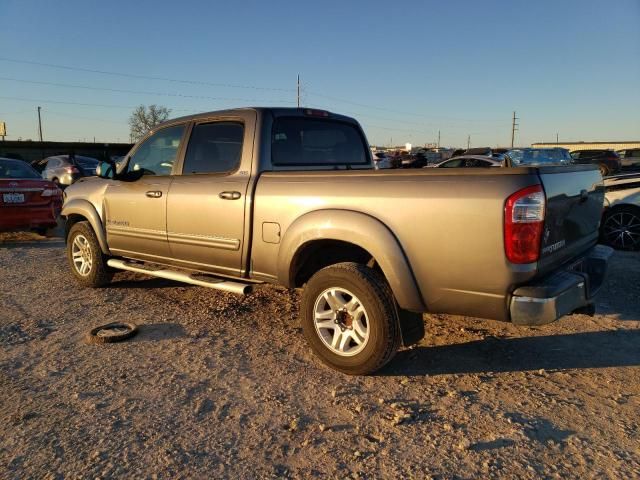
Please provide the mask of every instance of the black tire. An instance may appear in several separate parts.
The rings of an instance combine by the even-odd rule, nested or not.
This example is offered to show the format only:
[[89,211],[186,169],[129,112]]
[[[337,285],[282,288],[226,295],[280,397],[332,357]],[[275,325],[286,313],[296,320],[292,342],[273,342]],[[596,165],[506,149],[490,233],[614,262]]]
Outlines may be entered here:
[[[313,275],[306,285],[302,294],[301,321],[304,334],[315,354],[328,366],[341,372],[352,375],[366,375],[375,372],[391,360],[401,345],[401,337],[395,304],[390,288],[382,275],[367,266],[354,263],[340,263],[324,268]],[[361,351],[351,356],[343,356],[335,353],[324,343],[315,327],[314,308],[319,297],[329,288],[342,288],[354,293],[367,312],[366,320],[369,336]]]
[[100,344],[121,342],[135,336],[138,332],[138,328],[135,324],[129,323],[115,322],[94,328],[88,332],[85,338],[85,342],[92,344]]
[[[113,272],[107,265],[108,258],[103,254],[96,236],[90,224],[86,221],[82,221],[73,225],[68,233],[66,249],[68,262],[72,272],[77,281],[83,286],[94,288],[102,287],[110,283],[113,276]],[[84,237],[87,241],[87,249],[91,259],[91,264],[90,268],[86,274],[81,274],[74,263],[72,251],[75,239],[79,236]]]
[[630,250],[628,251],[640,250],[640,209],[632,206],[623,206],[607,211],[603,218],[601,228],[601,242],[614,248],[620,250]]
[[38,228],[33,228],[33,231],[39,235],[42,236],[46,236],[49,229],[46,227],[36,227]]
[[608,176],[610,174],[610,170],[608,166],[604,164],[599,164],[599,169],[602,177]]

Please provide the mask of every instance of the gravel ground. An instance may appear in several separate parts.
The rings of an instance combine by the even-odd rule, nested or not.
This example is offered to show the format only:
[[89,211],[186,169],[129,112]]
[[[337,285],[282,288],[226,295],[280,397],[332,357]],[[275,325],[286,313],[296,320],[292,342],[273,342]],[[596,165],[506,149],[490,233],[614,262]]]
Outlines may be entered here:
[[[509,324],[455,316],[425,315],[428,335],[419,346],[402,352],[375,377],[347,377],[324,368],[307,349],[297,321],[298,294],[278,287],[259,287],[252,296],[242,297],[127,273],[117,274],[110,288],[95,290],[77,288],[65,264],[62,240],[31,235],[0,235],[0,354],[0,478],[306,478],[311,476],[337,478],[638,478],[640,474],[640,253],[616,253],[595,317],[574,315],[542,328],[520,329]],[[87,345],[82,338],[91,327],[114,320],[132,321],[142,326],[139,335],[128,342],[104,345]]]

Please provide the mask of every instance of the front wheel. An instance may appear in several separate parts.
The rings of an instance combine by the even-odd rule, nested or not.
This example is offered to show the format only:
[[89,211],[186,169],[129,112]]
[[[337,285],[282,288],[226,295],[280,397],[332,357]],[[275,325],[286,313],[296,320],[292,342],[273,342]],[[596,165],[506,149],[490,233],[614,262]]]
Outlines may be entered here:
[[301,311],[303,332],[312,349],[324,363],[332,368],[347,374],[358,375],[366,375],[374,372],[383,366],[394,356],[400,345],[401,338],[394,300],[389,287],[384,277],[372,269],[360,264],[352,263],[341,263],[324,268],[311,277],[303,292]]
[[101,287],[109,283],[112,278],[112,273],[106,263],[107,259],[102,253],[98,240],[92,228],[88,222],[84,221],[75,224],[71,227],[67,239],[67,256],[72,272],[79,283],[84,286],[89,287]]

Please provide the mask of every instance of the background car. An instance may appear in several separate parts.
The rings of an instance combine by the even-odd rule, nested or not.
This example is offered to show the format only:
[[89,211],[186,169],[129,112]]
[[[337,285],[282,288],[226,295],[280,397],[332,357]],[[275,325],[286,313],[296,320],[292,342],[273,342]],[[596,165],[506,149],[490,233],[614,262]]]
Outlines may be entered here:
[[50,157],[38,162],[38,166],[42,167],[42,178],[50,180],[59,185],[66,186],[73,184],[78,178],[96,175],[96,169],[99,162],[96,158],[74,155],[58,155]]
[[631,149],[626,149],[615,151],[619,156],[621,160],[621,166],[624,168],[631,168],[635,167],[640,168],[640,148],[633,148]]
[[372,156],[374,164],[374,168],[377,170],[380,169],[387,169],[392,168],[391,162],[384,152],[372,152]]
[[617,249],[626,250],[640,250],[640,174],[625,174],[606,178],[604,182],[605,188],[605,209],[603,213],[600,230],[601,242]]
[[23,229],[32,229],[43,235],[49,227],[56,227],[56,222],[62,206],[62,191],[52,182],[41,178],[38,173],[24,161],[4,158],[0,158],[0,231]]
[[502,155],[505,166],[514,167],[525,167],[530,166],[534,167],[545,166],[567,166],[575,163],[567,149],[559,147],[554,147],[550,148],[517,148],[511,149]]
[[433,165],[429,165],[429,167],[442,168],[477,168],[500,167],[504,166],[504,163],[500,160],[485,156],[477,155],[464,155],[462,156],[458,156]]
[[597,149],[585,150],[572,151],[570,154],[574,161],[574,163],[581,164],[598,164],[603,177],[620,172],[621,166],[621,160],[619,155],[613,150]]

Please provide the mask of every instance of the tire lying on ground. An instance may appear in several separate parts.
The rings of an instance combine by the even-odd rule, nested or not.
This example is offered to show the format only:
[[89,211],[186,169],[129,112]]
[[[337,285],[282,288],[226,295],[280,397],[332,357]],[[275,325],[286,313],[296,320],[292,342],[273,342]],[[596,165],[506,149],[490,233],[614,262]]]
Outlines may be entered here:
[[135,324],[122,322],[114,322],[108,324],[96,327],[88,332],[85,338],[86,342],[92,344],[100,344],[120,342],[129,339],[138,333],[138,328]]

